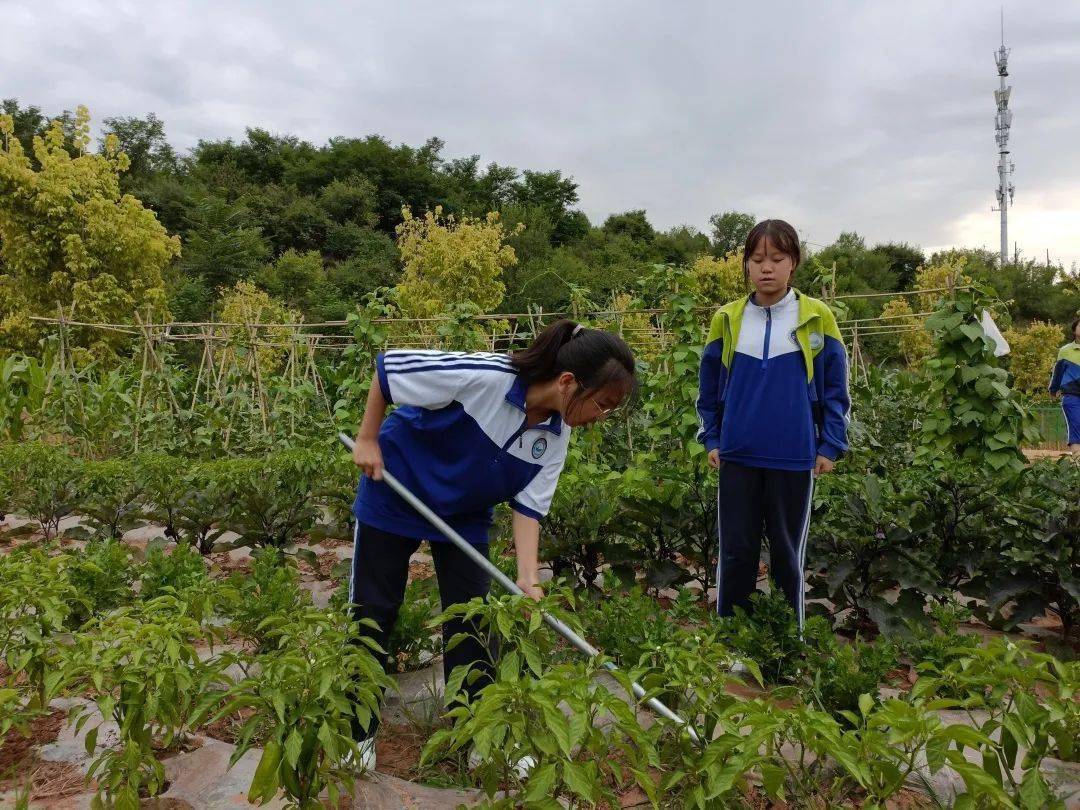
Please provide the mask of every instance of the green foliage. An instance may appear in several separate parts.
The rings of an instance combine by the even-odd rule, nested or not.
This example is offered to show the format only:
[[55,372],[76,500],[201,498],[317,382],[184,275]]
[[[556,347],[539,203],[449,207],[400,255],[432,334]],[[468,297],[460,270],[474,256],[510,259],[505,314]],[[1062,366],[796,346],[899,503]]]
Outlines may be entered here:
[[414,217],[408,208],[402,211],[403,222],[397,227],[398,243],[404,269],[398,288],[403,311],[410,317],[427,318],[452,308],[454,304],[470,303],[482,312],[493,310],[502,300],[505,290],[501,277],[503,270],[517,262],[513,248],[504,244],[504,229],[497,213],[489,213],[483,220],[467,216],[456,220],[452,215],[444,217],[440,206],[427,212],[422,219]]
[[[925,592],[936,589],[936,577],[924,552],[914,541],[909,502],[899,483],[870,474],[838,474],[819,481],[814,498],[815,517],[811,524],[808,558],[810,577],[809,598],[828,599],[834,606],[834,616],[857,629],[879,629],[890,634],[903,630],[906,620],[921,617]],[[889,598],[896,589],[900,593],[895,600]]]
[[[928,750],[931,769],[943,759],[962,776],[968,790],[957,806],[976,807],[978,800],[1025,808],[1064,808],[1064,803],[1054,796],[1040,769],[1041,760],[1057,751],[1073,752],[1076,738],[1058,737],[1072,732],[1066,719],[1080,683],[1080,664],[1066,664],[1007,640],[996,639],[985,647],[975,647],[940,668],[928,663],[919,667],[924,673],[913,689],[915,697],[932,697],[938,693],[960,695],[958,705],[975,727],[956,726],[954,750]],[[982,767],[967,760],[962,753],[966,747],[981,755]]]
[[852,386],[852,411],[849,429],[850,452],[844,456],[843,470],[871,472],[880,475],[892,475],[910,466],[915,452],[915,443],[922,414],[922,404],[915,390],[915,378],[903,371],[883,371],[876,367],[869,367],[867,378],[859,384]]
[[46,369],[35,357],[14,353],[4,357],[0,367],[0,440],[18,442],[25,439],[25,420],[43,407],[47,382]]
[[209,583],[205,561],[198,551],[189,544],[181,542],[167,550],[161,544],[150,548],[145,561],[139,568],[139,596],[141,600],[152,600],[167,594],[175,594],[183,598],[186,593],[205,588]]
[[386,299],[385,290],[367,295],[362,306],[348,316],[348,325],[354,341],[343,352],[343,361],[337,372],[342,376],[337,381],[337,398],[333,404],[335,422],[351,431],[361,420],[364,405],[374,376],[373,372],[376,355],[386,347],[388,337],[386,324],[378,322],[391,314],[392,308]]
[[318,512],[312,492],[322,467],[321,455],[311,451],[281,451],[261,458],[238,458],[220,462],[218,479],[228,505],[225,527],[241,536],[233,542],[232,547],[270,547],[282,552],[317,522]]
[[1064,337],[1064,330],[1058,325],[1037,321],[1022,329],[1015,328],[1005,331],[1004,336],[1010,347],[1008,362],[1010,372],[1013,376],[1015,389],[1030,395],[1041,395],[1045,393],[1055,363],[1057,350]]
[[[635,440],[634,465],[623,474],[622,491],[627,501],[628,515],[641,534],[639,557],[647,560],[646,576],[649,586],[666,587],[694,575],[702,584],[702,594],[707,592],[715,575],[716,534],[715,473],[708,468],[705,450],[696,440],[698,425],[696,414],[686,404],[696,402],[701,354],[701,324],[693,296],[679,290],[688,289],[688,271],[657,266],[649,277],[642,280],[642,289],[661,296],[660,326],[671,342],[671,350],[661,356],[642,386],[641,437]],[[691,572],[684,572],[675,561],[677,553],[691,562]]]
[[656,601],[647,596],[637,587],[624,593],[610,591],[604,594],[584,595],[576,601],[575,614],[587,628],[590,641],[606,655],[626,666],[634,667],[647,655],[669,642],[674,625]]
[[[130,166],[114,135],[107,137],[103,155],[89,154],[89,112],[81,106],[76,113],[72,141],[76,154],[69,153],[61,121],[54,121],[43,137],[33,138],[33,161],[15,135],[12,116],[0,114],[0,254],[6,274],[0,276],[0,337],[7,346],[30,348],[40,332],[29,316],[54,311],[57,304],[69,308],[77,302],[80,317],[90,321],[131,322],[135,308],[166,309],[162,270],[181,252],[178,238],[168,236],[151,211],[130,195],[121,196],[118,176]],[[93,332],[93,348],[100,354],[113,349],[123,336]]]
[[[140,787],[153,797],[162,789],[166,775],[156,753],[181,739],[220,698],[224,687],[221,661],[201,662],[195,644],[207,638],[207,632],[189,615],[186,603],[169,594],[95,620],[78,634],[72,647],[65,654],[65,675],[74,684],[90,693],[101,718],[113,720],[119,728],[119,746],[96,752],[97,726],[86,734],[87,753],[94,757],[88,774],[98,781],[98,804],[103,798],[116,808],[138,808]],[[76,707],[72,718],[78,731],[96,716],[89,707]]]
[[78,490],[78,509],[85,519],[85,525],[92,533],[105,539],[120,539],[126,531],[141,525],[142,503],[144,485],[137,473],[137,467],[125,459],[110,459],[102,461],[86,461],[82,463]]
[[92,617],[104,615],[110,611],[133,600],[132,584],[135,577],[135,570],[130,549],[118,540],[111,538],[92,538],[79,555],[66,557],[66,575],[76,592],[67,618],[68,626],[73,630],[78,629]]
[[931,625],[920,622],[912,626],[913,636],[904,646],[910,660],[917,664],[924,664],[939,670],[944,668],[958,657],[963,657],[979,646],[979,639],[977,635],[961,633],[958,628],[961,621],[972,619],[972,611],[960,605],[951,603],[936,603],[931,605],[929,611],[935,622]]
[[863,695],[868,695],[877,703],[879,695],[879,685],[898,662],[898,650],[888,642],[869,644],[856,639],[853,643],[836,642],[830,631],[818,634],[810,645],[808,671],[813,692],[813,701],[820,708],[844,719],[842,712],[858,712]]
[[354,775],[343,763],[346,755],[359,756],[351,727],[368,728],[383,690],[392,685],[365,644],[353,642],[360,629],[344,622],[343,617],[309,607],[290,615],[276,615],[267,620],[271,650],[255,658],[245,658],[248,675],[232,688],[219,716],[230,715],[245,707],[256,710],[241,729],[232,764],[253,747],[255,737],[266,740],[247,799],[265,805],[282,789],[297,808],[320,808],[320,795],[326,791],[333,805],[344,792],[352,793]]
[[979,325],[978,319],[985,306],[983,292],[942,299],[926,326],[934,333],[935,356],[926,362],[929,380],[926,390],[928,414],[922,421],[922,435],[917,457],[934,460],[958,458],[975,467],[987,466],[994,470],[1021,470],[1025,462],[1020,449],[1020,441],[1032,441],[1034,437],[1027,412],[1014,397],[1008,383],[1008,374],[993,357],[993,344]]
[[403,603],[387,641],[388,660],[397,672],[406,672],[414,670],[426,663],[441,649],[441,635],[433,635],[432,620],[440,611],[437,589],[433,578],[422,580],[415,580],[407,584]]
[[[199,486],[190,466],[177,458],[163,453],[143,453],[132,459],[135,478],[141,484],[143,492],[143,518],[158,523],[164,527],[165,536],[174,541],[180,538],[180,509],[191,488]],[[200,546],[196,537],[195,546]]]
[[[1017,500],[1017,479],[1010,475],[948,459],[941,459],[930,467],[916,466],[909,471],[906,482],[912,504],[911,526],[921,537],[919,544],[938,584],[938,595],[947,599],[952,591],[963,586],[978,571],[992,562],[993,547],[999,542],[1008,543],[1023,532],[1024,507]],[[923,587],[926,592],[934,592],[932,587]]]
[[267,650],[274,641],[276,624],[283,617],[294,615],[310,606],[310,595],[299,587],[299,579],[296,569],[272,550],[258,550],[252,554],[252,568],[250,574],[233,573],[222,587],[222,604],[227,615],[232,619],[233,625],[240,634],[256,642],[260,650]]
[[[77,596],[74,588],[66,576],[62,560],[39,549],[18,549],[9,554],[0,554],[0,661],[4,664],[7,674],[0,682],[0,694],[7,696],[3,700],[13,700],[11,693],[32,712],[44,710],[62,682],[62,673],[57,661],[56,638],[63,630],[70,609]],[[19,674],[26,676],[25,686],[20,684]]]
[[0,501],[5,509],[32,518],[49,541],[58,534],[60,521],[72,512],[78,500],[82,464],[66,454],[62,448],[38,442],[28,442],[23,444],[0,446],[0,480],[6,491],[0,495]]
[[[456,617],[477,624],[477,636],[487,644],[497,637],[505,648],[497,664],[494,682],[487,685],[471,703],[459,687],[471,675],[461,668],[452,674],[446,693],[452,700],[448,717],[455,722],[452,728],[437,731],[425,746],[423,761],[473,748],[482,762],[476,772],[489,799],[504,785],[521,791],[512,799],[494,800],[493,807],[549,807],[554,799],[562,799],[574,807],[616,802],[613,786],[636,783],[656,795],[646,767],[659,764],[654,753],[648,753],[645,734],[625,701],[596,679],[604,661],[544,666],[551,653],[551,636],[543,629],[541,613],[527,598],[505,596],[455,606],[438,618]],[[546,596],[540,608],[563,616],[558,597]],[[526,775],[519,772],[516,764],[528,755],[536,762]],[[597,720],[606,715],[613,721],[605,731]],[[629,683],[619,674],[620,685],[629,692]]]
[[[774,585],[768,592],[756,592],[751,597],[751,610],[749,614],[737,607],[734,616],[719,621],[719,637],[732,651],[756,663],[762,678],[769,683],[792,682],[804,668],[808,647],[801,634],[796,616],[781,590]],[[812,617],[806,621],[805,632],[813,637],[822,633],[820,619]]]
[[712,231],[714,255],[720,259],[740,251],[743,247],[747,236],[756,222],[754,214],[728,211],[712,215],[709,220]]
[[984,565],[979,567],[967,591],[985,601],[985,616],[993,626],[1010,630],[1036,616],[1048,612],[1058,615],[1062,625],[1062,636],[1067,638],[1080,623],[1080,500],[1076,497],[1080,487],[1080,465],[1068,457],[1056,461],[1044,460],[1031,465],[1025,471],[1016,517],[1009,516],[995,523],[996,531],[987,532],[990,552]]
[[545,525],[546,540],[541,550],[545,560],[550,560],[555,577],[567,576],[587,588],[595,587],[604,564],[610,565],[607,576],[632,574],[633,550],[620,536],[621,503],[610,495],[618,485],[619,475],[598,465],[582,461],[569,463],[561,476]]

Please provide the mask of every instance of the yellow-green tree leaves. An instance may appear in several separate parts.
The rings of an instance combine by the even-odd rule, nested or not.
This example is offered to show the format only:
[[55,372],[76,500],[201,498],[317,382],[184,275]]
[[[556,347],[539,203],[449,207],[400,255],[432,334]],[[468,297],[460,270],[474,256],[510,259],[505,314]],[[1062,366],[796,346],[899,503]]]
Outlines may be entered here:
[[1063,339],[1063,330],[1055,325],[1035,320],[1024,329],[1009,329],[1004,334],[1010,346],[1009,368],[1013,375],[1015,388],[1030,394],[1042,393],[1046,392],[1059,347]]
[[697,294],[702,300],[717,307],[746,293],[747,289],[744,278],[742,250],[739,250],[719,259],[709,255],[701,255],[691,264],[689,278],[695,289],[691,291]]
[[899,297],[889,300],[882,309],[881,317],[890,329],[904,327],[906,331],[896,333],[900,353],[903,360],[909,368],[916,368],[933,353],[933,342],[931,334],[926,330],[923,319],[914,315],[910,304],[906,298]]
[[[14,134],[14,123],[10,115],[0,115],[0,347],[30,349],[39,335],[30,315],[54,315],[57,305],[73,306],[76,319],[122,323],[132,321],[135,308],[165,315],[164,269],[180,252],[179,238],[169,236],[151,211],[130,195],[120,195],[119,176],[129,165],[114,136],[107,137],[101,154],[89,154],[89,113],[85,107],[77,109],[73,136],[74,156],[65,148],[65,136],[59,120],[41,137],[34,137],[32,161]],[[110,349],[108,333],[95,333],[91,348],[100,353]]]
[[397,287],[398,300],[404,314],[409,317],[424,318],[448,312],[463,304],[472,303],[482,312],[492,312],[501,302],[506,291],[502,278],[503,271],[517,263],[515,251],[503,242],[507,234],[497,213],[488,213],[484,218],[443,216],[441,206],[426,213],[423,218],[414,217],[408,208],[402,209],[403,221],[396,229],[403,268],[402,278]]

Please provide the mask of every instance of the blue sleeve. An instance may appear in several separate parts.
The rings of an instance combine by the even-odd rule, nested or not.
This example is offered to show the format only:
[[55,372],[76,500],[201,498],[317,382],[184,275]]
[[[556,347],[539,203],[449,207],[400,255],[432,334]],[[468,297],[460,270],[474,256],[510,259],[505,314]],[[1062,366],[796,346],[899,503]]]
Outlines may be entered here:
[[1063,359],[1058,359],[1054,367],[1052,377],[1049,387],[1049,393],[1055,393],[1061,391],[1066,363],[1067,361]]
[[825,340],[823,369],[824,373],[823,386],[823,424],[817,453],[834,461],[848,449],[847,431],[850,411],[850,398],[848,386],[848,362],[845,348],[842,342],[830,336],[826,336]]
[[724,371],[722,357],[722,340],[717,339],[706,344],[702,357],[699,373],[699,393],[696,406],[699,418],[700,427],[697,438],[709,451],[719,448],[722,411],[719,401],[719,392]]

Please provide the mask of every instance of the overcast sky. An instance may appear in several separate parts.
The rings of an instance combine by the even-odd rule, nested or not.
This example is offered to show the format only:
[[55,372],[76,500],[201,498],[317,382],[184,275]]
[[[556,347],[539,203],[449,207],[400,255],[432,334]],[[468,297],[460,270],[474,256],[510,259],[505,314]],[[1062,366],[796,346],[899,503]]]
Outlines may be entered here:
[[[0,94],[54,112],[86,103],[95,118],[155,113],[166,122],[169,141],[185,149],[202,138],[242,137],[247,125],[323,143],[329,136],[381,134],[395,142],[418,144],[435,135],[445,140],[447,158],[479,153],[483,161],[536,169],[559,168],[579,181],[582,206],[595,223],[614,212],[644,207],[657,227],[687,224],[706,229],[709,214],[729,208],[789,219],[811,243],[827,244],[842,230],[856,230],[869,241],[909,241],[930,250],[949,245],[998,247],[998,214],[991,212],[996,184],[993,91],[998,83],[992,54],[1000,42],[999,3],[972,0],[840,2],[638,2],[630,0],[513,2],[182,2],[0,0]],[[1011,139],[1017,192],[1009,230],[1025,256],[1080,262],[1080,1],[1005,2],[1005,20],[1015,116]]]

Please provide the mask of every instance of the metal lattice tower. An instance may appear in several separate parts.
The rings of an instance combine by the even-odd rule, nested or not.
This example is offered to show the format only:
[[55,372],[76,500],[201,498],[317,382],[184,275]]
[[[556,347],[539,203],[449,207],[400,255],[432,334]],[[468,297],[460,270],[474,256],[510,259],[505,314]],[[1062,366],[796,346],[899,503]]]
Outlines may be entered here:
[[995,118],[995,136],[999,151],[998,174],[999,182],[996,194],[998,205],[994,210],[1000,210],[1000,259],[1002,266],[1008,262],[1008,208],[1012,205],[1015,188],[1010,179],[1015,167],[1009,159],[1008,141],[1012,117],[1012,113],[1008,107],[1012,87],[1006,84],[1008,73],[1007,64],[1010,51],[1004,44],[1003,15],[1002,10],[1002,45],[994,54],[1001,87],[994,92],[997,110]]

